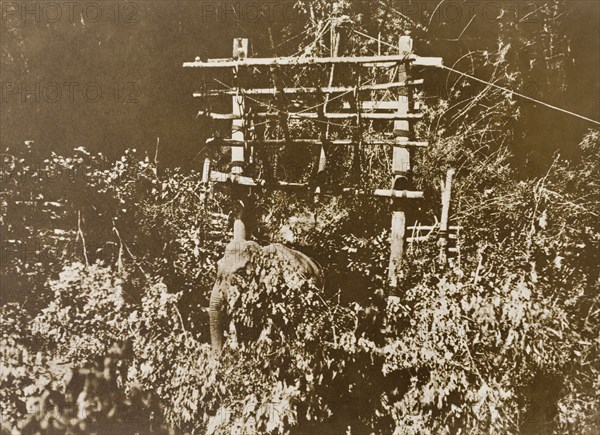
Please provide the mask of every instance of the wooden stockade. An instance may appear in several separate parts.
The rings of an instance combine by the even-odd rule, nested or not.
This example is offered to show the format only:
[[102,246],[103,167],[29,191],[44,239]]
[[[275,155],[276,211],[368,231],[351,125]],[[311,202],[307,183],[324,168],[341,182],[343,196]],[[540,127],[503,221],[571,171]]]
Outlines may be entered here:
[[[236,38],[233,42],[233,55],[231,59],[214,59],[185,62],[183,67],[205,69],[228,68],[233,70],[235,84],[227,89],[213,89],[192,94],[196,98],[231,97],[232,111],[224,114],[202,109],[197,115],[215,120],[228,120],[232,122],[231,138],[212,137],[207,140],[207,145],[231,147],[231,168],[229,173],[213,171],[210,158],[205,159],[202,179],[205,190],[201,199],[206,198],[210,182],[232,183],[234,197],[239,207],[234,212],[234,239],[244,239],[249,236],[249,221],[252,213],[250,189],[257,187],[280,189],[307,189],[309,184],[253,178],[244,172],[245,166],[252,161],[254,148],[267,145],[287,144],[297,146],[319,147],[319,162],[313,174],[316,181],[326,168],[328,145],[353,146],[356,151],[365,146],[391,147],[393,152],[390,184],[389,188],[363,189],[340,187],[332,189],[332,193],[365,195],[390,198],[392,202],[391,231],[391,252],[389,261],[388,278],[391,286],[397,286],[405,242],[407,201],[423,197],[423,192],[411,190],[411,151],[429,145],[413,137],[412,123],[422,117],[413,98],[414,88],[424,81],[413,77],[414,66],[442,66],[442,58],[417,56],[413,52],[413,40],[408,33],[400,37],[398,55],[338,57],[339,35],[332,24],[331,57],[286,57],[254,58],[248,57],[248,39]],[[341,64],[366,67],[398,67],[398,76],[388,83],[350,86],[333,86],[335,66]],[[329,66],[329,86],[315,87],[284,87],[279,79],[280,69],[291,66],[315,66]],[[361,124],[366,120],[382,120],[393,121],[394,141],[364,141]],[[320,123],[319,138],[290,139],[287,122],[291,119],[313,120]],[[245,88],[239,79],[240,72],[269,66],[272,82],[272,87]],[[278,119],[286,139],[262,139],[255,137],[253,120]],[[288,111],[284,105],[286,95],[310,94],[322,97],[321,105],[306,110]],[[336,120],[353,120],[355,131],[351,138],[329,140],[329,123]],[[397,101],[368,101],[363,98],[364,92],[397,90]],[[275,96],[274,111],[256,111],[251,96]],[[329,111],[331,95],[351,93],[351,102],[343,101],[342,108],[345,112]],[[323,186],[311,184],[317,201]]]

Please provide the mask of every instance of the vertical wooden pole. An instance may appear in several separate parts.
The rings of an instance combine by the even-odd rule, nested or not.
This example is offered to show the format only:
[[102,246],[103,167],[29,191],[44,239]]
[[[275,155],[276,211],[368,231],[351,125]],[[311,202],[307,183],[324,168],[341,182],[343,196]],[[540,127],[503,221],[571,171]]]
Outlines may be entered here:
[[205,204],[207,199],[210,183],[211,161],[211,159],[207,157],[204,161],[202,176],[202,191],[200,195],[200,198],[203,205]]
[[[248,206],[248,188],[238,184],[235,177],[243,173],[246,160],[245,149],[243,145],[241,146],[231,146],[231,174],[233,178],[232,192],[234,201],[233,222],[233,239],[239,241],[246,240],[248,233],[248,217],[251,210],[247,210]],[[243,143],[245,139],[244,110],[244,97],[240,94],[232,96],[232,113],[240,118],[232,120],[232,139],[241,141]],[[235,38],[233,41],[233,59],[244,59],[248,52],[248,38]],[[237,87],[239,91],[240,85],[239,75]],[[236,69],[235,74],[241,73]]]
[[356,113],[356,128],[353,134],[354,149],[353,150],[352,176],[357,184],[361,182],[362,179],[360,171],[361,167],[362,139],[363,135],[362,128],[362,105],[360,99],[360,94],[359,89],[361,85],[361,75],[359,71],[357,79],[357,83],[353,95],[353,97],[350,104]]
[[[410,171],[410,156],[407,148],[402,146],[402,143],[408,141],[410,137],[410,125],[408,120],[399,120],[394,122],[394,134],[396,138],[396,142],[398,146],[394,146],[394,175],[398,175],[396,172],[404,173]],[[407,86],[400,89],[400,97],[398,109],[398,114],[405,114],[413,110],[412,101],[411,88]],[[407,56],[412,53],[413,43],[412,39],[408,33],[399,38],[399,50],[400,54]],[[410,65],[407,61],[399,67],[399,81],[407,81],[410,77]]]
[[[286,112],[286,98],[283,89],[285,87],[279,69],[273,64],[270,68],[272,82],[275,91],[274,96],[276,107],[280,110],[279,119],[279,126],[282,128],[284,137],[286,144],[290,144],[291,140],[288,124],[288,118]],[[264,177],[267,182],[270,182],[276,179],[278,171],[279,155],[279,149],[275,147],[272,162],[264,162]],[[269,38],[273,57],[277,57],[276,46],[271,26],[269,25],[268,30]]]
[[[325,176],[325,172],[327,168],[327,145],[329,138],[329,125],[323,116],[321,118],[321,144],[319,152],[318,163],[315,176],[316,182],[317,180],[314,196],[315,203],[320,202],[321,185]],[[340,35],[337,30],[337,16],[333,18],[330,30],[330,55],[333,57],[337,57],[339,53]],[[324,97],[324,104],[318,108],[322,115],[327,114],[327,108],[331,94],[326,93]],[[332,87],[334,80],[335,68],[335,64],[331,64],[330,68],[330,73],[328,83],[328,87]],[[336,14],[336,10],[334,8],[334,14]]]
[[406,225],[406,219],[404,211],[392,211],[391,234],[390,257],[388,269],[388,278],[389,282],[392,287],[397,287],[398,283],[398,279],[400,272],[404,246],[405,231]]
[[[402,263],[406,225],[406,217],[405,213],[406,199],[392,199],[392,210],[390,256],[388,271],[388,283],[393,287],[397,286]],[[411,167],[410,158],[410,153],[405,143],[410,140],[410,125],[408,120],[400,120],[394,122],[395,145],[393,149],[392,170],[392,190],[407,190],[409,186],[409,176]],[[398,114],[406,114],[412,110],[412,100],[409,87],[401,89],[398,105]],[[412,51],[412,40],[408,34],[399,38],[399,53],[409,55]],[[399,81],[407,81],[410,76],[410,67],[407,62],[399,67]]]
[[[247,228],[247,217],[248,209],[247,205],[244,201],[240,199],[236,199],[234,202],[233,211],[233,241],[242,241],[247,240],[249,235]],[[240,186],[234,186],[235,188]]]
[[[232,113],[241,118],[232,120],[232,139],[244,142],[244,119],[241,119],[244,111],[244,97],[241,95],[234,95],[232,98]],[[231,146],[231,173],[235,175],[243,173],[243,168],[245,161],[244,146]],[[233,42],[233,59],[245,59],[248,48],[248,39],[244,38],[235,38]],[[239,70],[234,73],[239,74]]]
[[448,224],[450,205],[451,198],[452,180],[454,173],[454,169],[448,169],[446,176],[446,181],[441,183],[442,191],[441,200],[442,198],[442,211],[440,225],[440,229],[438,241],[438,245],[440,249],[439,257],[441,265],[445,265],[447,261],[448,233]]

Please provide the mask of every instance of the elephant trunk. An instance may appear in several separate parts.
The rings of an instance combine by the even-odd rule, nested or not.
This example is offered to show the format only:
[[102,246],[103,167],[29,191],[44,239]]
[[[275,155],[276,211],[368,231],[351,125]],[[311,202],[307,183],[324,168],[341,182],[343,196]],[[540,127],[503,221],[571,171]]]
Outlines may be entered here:
[[217,281],[213,287],[211,292],[209,309],[210,323],[211,344],[214,352],[218,354],[220,353],[222,348],[223,334],[224,329],[223,324],[224,320],[223,305],[223,294]]

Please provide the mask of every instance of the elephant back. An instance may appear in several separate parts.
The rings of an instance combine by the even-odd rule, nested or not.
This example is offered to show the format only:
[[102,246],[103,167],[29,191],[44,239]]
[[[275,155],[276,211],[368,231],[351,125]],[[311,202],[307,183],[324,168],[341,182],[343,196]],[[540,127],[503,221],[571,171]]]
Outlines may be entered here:
[[274,243],[262,248],[263,253],[278,260],[280,265],[290,272],[297,273],[300,277],[308,280],[312,279],[317,287],[321,288],[323,285],[323,277],[322,268],[312,259],[305,254],[301,252],[285,246],[279,243]]

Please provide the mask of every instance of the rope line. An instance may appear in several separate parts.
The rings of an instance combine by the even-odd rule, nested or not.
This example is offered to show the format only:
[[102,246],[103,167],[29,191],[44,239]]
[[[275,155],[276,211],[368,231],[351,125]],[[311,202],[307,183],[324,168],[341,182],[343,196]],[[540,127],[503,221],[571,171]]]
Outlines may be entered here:
[[596,120],[562,108],[545,102],[510,89],[503,87],[491,82],[481,79],[477,77],[464,72],[442,64],[442,68],[447,70],[461,75],[466,77],[470,79],[490,86],[504,91],[522,98],[561,112],[590,122],[600,126],[600,121]]
[[[475,81],[491,86],[522,98],[561,112],[595,124],[600,126],[600,122],[591,118],[582,115],[545,102],[510,89],[500,86],[496,84],[477,77],[464,72],[442,64],[442,68],[461,75]],[[393,45],[356,30],[352,29],[354,33],[378,42],[393,48],[398,48]]]
[[[600,121],[596,120],[545,102],[510,89],[506,88],[464,72],[442,64],[441,68],[461,75],[475,81],[491,86],[522,98],[561,112],[595,124],[600,126]],[[370,39],[376,41],[393,48],[398,48],[382,40],[375,38],[370,35],[361,32],[354,29],[352,31],[357,34]]]

